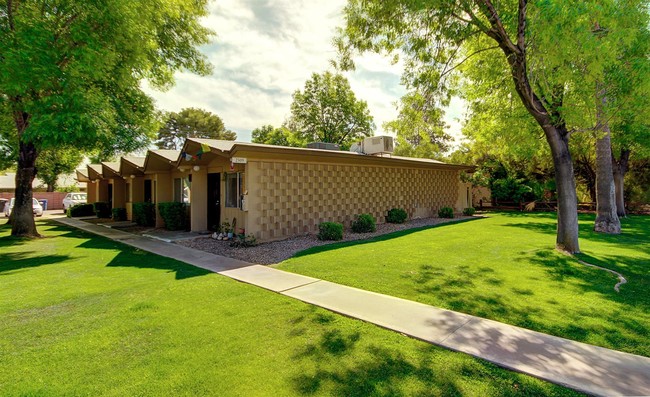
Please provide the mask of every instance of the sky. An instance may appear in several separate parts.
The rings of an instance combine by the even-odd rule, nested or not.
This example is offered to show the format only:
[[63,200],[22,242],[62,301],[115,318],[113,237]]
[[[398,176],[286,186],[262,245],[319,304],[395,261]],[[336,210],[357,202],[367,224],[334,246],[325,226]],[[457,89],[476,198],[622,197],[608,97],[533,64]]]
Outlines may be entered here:
[[[251,141],[251,130],[269,124],[278,127],[289,117],[293,91],[302,89],[312,74],[332,69],[329,61],[337,57],[332,42],[336,27],[343,25],[342,13],[346,0],[219,0],[210,4],[210,14],[202,23],[217,33],[212,42],[200,48],[214,67],[212,75],[203,77],[184,72],[176,73],[176,86],[165,92],[156,91],[145,85],[144,90],[153,97],[159,110],[174,111],[189,107],[203,108],[220,116],[226,127],[236,132],[238,141]],[[389,59],[373,54],[355,58],[356,71],[345,73],[357,98],[366,101],[377,128],[374,135],[384,135],[382,123],[395,119],[397,115],[396,104],[406,91],[400,84],[401,65],[392,65]],[[459,119],[463,112],[462,103],[455,99],[446,113],[445,121],[451,128],[447,131],[456,137],[460,134]]]

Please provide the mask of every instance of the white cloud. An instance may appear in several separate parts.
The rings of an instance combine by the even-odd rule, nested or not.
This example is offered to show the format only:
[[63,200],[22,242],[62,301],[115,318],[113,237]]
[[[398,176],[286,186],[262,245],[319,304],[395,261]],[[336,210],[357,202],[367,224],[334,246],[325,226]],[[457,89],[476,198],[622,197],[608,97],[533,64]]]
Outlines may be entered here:
[[[159,109],[173,111],[188,107],[200,107],[217,114],[223,119],[226,127],[238,133],[238,140],[249,141],[252,129],[268,124],[279,126],[289,114],[292,92],[303,88],[306,80],[315,72],[320,73],[330,68],[329,61],[337,56],[331,43],[337,27],[343,24],[342,12],[346,0],[319,2],[305,0],[222,0],[211,5],[210,15],[203,22],[217,33],[216,40],[202,49],[214,67],[213,75],[203,77],[181,72],[176,75],[176,86],[166,92],[155,91],[145,84],[145,89],[156,101]],[[392,65],[390,59],[374,54],[368,54],[356,59],[357,71],[345,73],[357,97],[366,101],[380,133],[382,124],[397,117],[395,103],[404,93],[404,88],[399,85],[402,64]]]

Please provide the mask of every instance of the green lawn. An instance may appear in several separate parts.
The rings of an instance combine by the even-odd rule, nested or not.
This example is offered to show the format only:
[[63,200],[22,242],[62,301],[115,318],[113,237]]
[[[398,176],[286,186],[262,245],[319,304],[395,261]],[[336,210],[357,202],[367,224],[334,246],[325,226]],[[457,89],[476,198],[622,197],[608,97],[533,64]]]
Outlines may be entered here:
[[581,259],[621,272],[629,280],[617,294],[613,288],[617,281],[616,277],[608,273],[581,265],[575,260],[554,250],[555,236],[555,214],[493,213],[484,219],[396,233],[365,241],[333,244],[304,251],[277,266],[281,269],[356,287],[454,310],[584,342],[650,357],[650,217],[631,216],[623,220],[623,236],[597,235],[591,231],[594,217],[590,215],[580,216]]
[[329,395],[506,396],[577,395],[572,391],[526,376],[501,369],[463,354],[447,351],[375,326],[348,318],[166,258],[160,257],[45,221],[39,221],[39,230],[46,238],[29,240],[11,238],[7,226],[0,228],[0,395],[5,396],[183,396],[254,396]]

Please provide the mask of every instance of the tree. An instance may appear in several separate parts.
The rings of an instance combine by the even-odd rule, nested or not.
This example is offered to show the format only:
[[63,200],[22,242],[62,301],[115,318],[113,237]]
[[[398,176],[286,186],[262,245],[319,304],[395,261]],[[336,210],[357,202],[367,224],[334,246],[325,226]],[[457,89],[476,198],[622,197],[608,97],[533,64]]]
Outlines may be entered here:
[[439,107],[431,107],[422,94],[413,92],[401,97],[398,118],[383,125],[384,129],[395,134],[397,139],[397,143],[394,154],[409,157],[440,159],[449,148],[449,144],[452,139],[444,130],[446,126],[442,120],[443,112]]
[[255,143],[266,144],[280,146],[300,147],[304,147],[306,143],[302,141],[292,132],[288,128],[284,126],[276,128],[271,125],[265,125],[252,131],[252,142]]
[[50,149],[41,151],[36,163],[40,179],[44,181],[47,186],[47,192],[53,192],[58,187],[57,184],[58,177],[63,174],[68,174],[73,172],[83,159],[83,153],[73,147],[60,147],[62,148]]
[[210,112],[202,109],[192,108],[186,108],[177,113],[173,112],[167,113],[165,119],[165,123],[158,132],[158,139],[155,144],[161,149],[179,150],[186,138],[204,138],[209,139],[232,140],[236,140],[236,133],[226,129],[221,118]]
[[0,6],[0,108],[5,109],[11,114],[15,128],[15,141],[17,145],[16,202],[12,215],[12,235],[37,236],[32,210],[32,182],[36,174],[36,162],[41,151],[73,146],[80,150],[125,151],[149,141],[156,124],[152,100],[140,88],[141,79],[147,79],[154,87],[165,88],[173,84],[173,73],[180,68],[206,75],[210,69],[205,58],[195,47],[208,42],[211,31],[201,26],[198,19],[207,15],[207,1],[158,0],[140,1],[115,0],[104,2],[74,0],[47,1],[25,0],[3,2]]
[[306,82],[304,91],[298,90],[294,92],[291,107],[291,116],[287,124],[288,128],[296,133],[299,140],[306,142],[326,142],[338,144],[347,149],[353,142],[372,135],[375,126],[365,101],[357,100],[346,78],[342,75],[326,72],[322,74],[313,73],[311,79]]
[[[498,59],[502,66],[493,74],[486,74],[481,79],[494,84],[505,75],[524,108],[542,130],[553,160],[558,198],[558,221],[556,247],[571,253],[579,252],[576,191],[569,145],[570,132],[566,122],[570,117],[582,113],[572,104],[573,94],[579,98],[576,102],[584,102],[586,87],[592,87],[589,95],[594,96],[593,83],[602,77],[604,64],[618,58],[609,56],[615,52],[615,43],[626,45],[639,24],[623,26],[633,18],[623,18],[624,22],[616,23],[616,19],[639,9],[646,12],[641,2],[622,5],[617,2],[579,2],[580,7],[566,7],[565,1],[549,1],[530,4],[525,0],[495,3],[490,0],[464,0],[453,2],[438,0],[425,2],[366,0],[350,0],[345,10],[346,25],[336,43],[341,54],[340,63],[341,68],[352,68],[352,51],[395,52],[399,50],[406,58],[403,79],[408,85],[426,89],[444,100],[454,93],[454,89],[477,81],[460,79],[461,66],[473,56],[490,51],[502,53]],[[599,57],[594,55],[593,21],[605,18],[612,30],[602,41],[610,51],[599,51]],[[590,84],[578,84],[584,79]]]

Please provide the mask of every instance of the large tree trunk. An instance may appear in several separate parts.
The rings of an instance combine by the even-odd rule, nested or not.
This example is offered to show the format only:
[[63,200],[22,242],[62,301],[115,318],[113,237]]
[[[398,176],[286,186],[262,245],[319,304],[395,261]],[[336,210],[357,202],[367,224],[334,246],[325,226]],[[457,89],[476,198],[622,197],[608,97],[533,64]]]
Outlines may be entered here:
[[[16,109],[13,114],[18,134],[19,144],[18,162],[15,180],[16,187],[15,192],[15,200],[10,217],[10,221],[12,226],[12,236],[35,237],[39,237],[34,221],[32,200],[33,196],[32,185],[34,179],[36,175],[36,161],[38,153],[33,143],[24,143],[21,138],[28,126],[29,114]],[[17,97],[15,102],[20,102]]]
[[36,175],[36,169],[35,164],[37,156],[37,151],[33,144],[20,142],[18,165],[16,175],[15,203],[11,213],[12,235],[14,236],[39,237],[34,221],[32,200],[33,196],[32,187],[32,183]]
[[547,141],[551,149],[553,159],[558,200],[557,219],[558,217],[556,245],[558,249],[572,253],[580,253],[578,237],[577,198],[574,173],[572,160],[569,149],[568,134],[560,127],[545,125],[544,129]]
[[596,142],[596,174],[597,214],[594,226],[596,232],[612,234],[621,234],[621,229],[620,221],[617,214],[615,189],[612,162],[611,141],[611,135],[608,123],[603,115],[602,110],[606,102],[606,98],[603,90],[599,90],[598,94],[597,109],[597,118],[600,129],[600,135]]
[[616,203],[616,209],[618,217],[625,217],[626,215],[624,195],[624,179],[629,167],[629,163],[630,149],[621,149],[620,160],[616,160],[612,151],[613,174],[615,187]]
[[496,9],[490,0],[475,0],[476,5],[486,17],[490,25],[490,29],[484,30],[485,34],[495,40],[505,56],[511,70],[511,75],[517,92],[523,104],[545,132],[546,139],[551,149],[554,164],[558,198],[558,224],[556,245],[558,249],[573,253],[579,253],[577,209],[577,197],[573,169],[573,165],[568,145],[569,136],[559,110],[562,106],[564,87],[560,86],[556,87],[554,95],[543,102],[534,90],[528,77],[526,38],[527,2],[519,0],[517,22],[517,36],[516,41],[511,40],[509,33],[505,29]]

